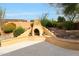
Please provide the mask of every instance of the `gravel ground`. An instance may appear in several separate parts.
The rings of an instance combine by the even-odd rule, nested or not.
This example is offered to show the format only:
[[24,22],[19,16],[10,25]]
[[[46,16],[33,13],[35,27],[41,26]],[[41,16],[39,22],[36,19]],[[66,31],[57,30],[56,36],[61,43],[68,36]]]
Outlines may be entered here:
[[[67,30],[63,30],[55,28],[48,28],[50,31],[54,33],[57,37],[68,39],[79,39],[79,31],[77,30],[70,30],[72,31]],[[54,31],[55,32],[53,32],[53,31]]]
[[4,34],[0,36],[0,40],[9,39],[9,38],[13,38],[13,33],[8,33],[10,34]]
[[4,33],[1,29],[0,27],[0,34],[1,32],[0,39],[1,40],[5,40],[6,39],[13,38],[13,33]]

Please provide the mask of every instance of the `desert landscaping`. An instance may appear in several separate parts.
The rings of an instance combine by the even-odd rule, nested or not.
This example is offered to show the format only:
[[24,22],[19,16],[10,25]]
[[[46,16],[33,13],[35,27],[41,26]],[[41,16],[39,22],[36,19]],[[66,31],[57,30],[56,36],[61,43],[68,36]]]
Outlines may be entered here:
[[[76,54],[74,54],[74,52],[73,51],[76,51],[76,52],[79,51],[79,21],[78,20],[79,20],[78,16],[79,16],[79,14],[78,14],[79,12],[78,12],[79,10],[78,9],[79,8],[79,5],[76,3],[73,4],[73,3],[70,3],[70,4],[65,4],[65,3],[58,4],[56,3],[56,4],[52,4],[52,3],[51,4],[43,5],[42,3],[41,6],[43,6],[42,10],[44,8],[44,6],[49,6],[49,10],[48,10],[48,8],[44,9],[44,11],[47,10],[49,13],[40,14],[40,12],[39,12],[39,15],[37,15],[37,13],[34,12],[26,12],[26,10],[28,11],[28,8],[25,9],[22,9],[22,10],[18,10],[19,7],[17,7],[17,10],[18,12],[15,12],[16,11],[16,8],[15,8],[15,11],[13,10],[13,12],[12,13],[6,13],[7,10],[5,11],[5,9],[0,9],[0,55],[6,55],[7,54],[8,55],[7,53],[9,53],[12,52],[13,53],[13,51],[16,51],[16,52],[14,52],[15,56],[18,53],[18,55],[20,55],[20,53],[24,53],[23,55],[31,55],[31,52],[34,54],[34,51],[31,50],[32,49],[35,50],[36,52],[35,52],[38,56],[39,54],[42,55],[43,54],[43,55],[50,55],[51,54],[51,55],[56,55],[54,54],[56,51],[59,51],[59,50],[64,52],[59,52],[58,56],[61,53],[61,55],[65,55],[65,51],[67,51],[67,54],[66,55],[70,53],[71,54],[73,52],[73,54],[72,55],[76,55]],[[58,8],[59,10],[57,11],[62,12],[61,15],[55,14],[55,15],[52,15],[52,13],[53,11],[57,12],[56,10],[53,9],[53,11],[52,12],[50,7],[53,7],[54,8],[55,7],[55,8]],[[25,6],[26,5],[28,7],[27,4],[23,5],[22,6]],[[19,51],[20,50],[21,52],[19,53],[19,52],[17,52],[17,50]],[[24,17],[24,19],[20,18],[20,17]],[[24,49],[23,52],[20,49]],[[38,10],[38,7],[35,5],[34,6],[36,6],[35,8],[37,7]],[[18,5],[18,6],[21,6],[17,4],[16,6]],[[18,17],[15,16],[20,15]],[[28,47],[32,47],[28,49]],[[21,11],[24,10],[25,12]],[[59,9],[62,8],[62,10]],[[29,10],[30,11],[31,10],[32,11],[32,9]],[[6,18],[5,15],[7,15]],[[57,16],[54,18],[54,16]],[[28,18],[31,18],[30,20]],[[36,47],[33,47],[33,46],[36,46]],[[27,53],[24,53],[24,52],[27,52]],[[31,17],[30,14],[32,15]],[[10,10],[8,10],[9,12]],[[28,16],[27,14],[29,14]],[[55,52],[54,50],[56,50]],[[69,53],[68,51],[70,51]],[[40,54],[41,52],[42,54]],[[40,4],[37,4],[40,5]],[[74,7],[71,7],[74,6]],[[12,8],[12,7],[9,7]],[[9,18],[12,17],[12,18]],[[57,54],[58,52],[56,53]],[[55,6],[55,5],[57,5]],[[40,7],[40,8],[42,8]],[[39,10],[41,10],[39,9]],[[20,12],[22,12],[20,13]],[[50,14],[51,13],[51,15]],[[62,14],[62,13],[64,13]],[[23,15],[25,15],[23,16]],[[34,16],[32,17],[32,16]],[[39,16],[37,17],[37,16]],[[9,17],[7,18],[7,17]],[[33,18],[33,17],[35,17]],[[43,47],[43,46],[45,46]],[[36,47],[38,47],[36,48]],[[28,50],[26,51],[26,50]],[[44,51],[44,53],[43,52]],[[45,53],[47,53],[45,54]],[[9,55],[11,55],[9,54]],[[33,5],[33,4],[32,4]],[[30,5],[29,5],[30,6]],[[32,7],[32,6],[31,6]],[[57,7],[56,7],[57,6]],[[36,10],[35,10],[36,11]],[[50,10],[50,11],[49,10]],[[20,12],[19,12],[20,11]],[[37,11],[38,12],[38,11]],[[42,11],[41,11],[42,12]],[[50,11],[51,11],[51,12]],[[19,13],[18,12],[19,12]],[[17,13],[18,13],[18,14]],[[50,16],[51,16],[51,17]],[[36,49],[36,50],[35,49]],[[47,52],[46,52],[47,51]],[[53,51],[53,52],[52,51]],[[53,53],[54,52],[54,53]],[[78,53],[79,53],[79,52]],[[77,55],[78,55],[78,54]]]
[[[6,25],[8,22],[9,24],[12,23],[16,25],[16,27],[20,27],[21,25],[26,31],[29,27],[30,29],[30,23],[29,22],[25,22],[17,21],[13,20],[15,21],[10,21],[6,22],[5,20]],[[1,28],[0,26],[0,40],[3,39],[1,40],[6,39],[13,38],[13,36],[14,38],[13,33],[5,33]]]

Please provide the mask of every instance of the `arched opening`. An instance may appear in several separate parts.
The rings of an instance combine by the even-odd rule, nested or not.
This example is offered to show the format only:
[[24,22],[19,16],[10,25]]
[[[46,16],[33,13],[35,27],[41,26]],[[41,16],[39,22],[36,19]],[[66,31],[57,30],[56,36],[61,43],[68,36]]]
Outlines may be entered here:
[[35,29],[34,32],[35,35],[40,35],[39,30],[37,29]]

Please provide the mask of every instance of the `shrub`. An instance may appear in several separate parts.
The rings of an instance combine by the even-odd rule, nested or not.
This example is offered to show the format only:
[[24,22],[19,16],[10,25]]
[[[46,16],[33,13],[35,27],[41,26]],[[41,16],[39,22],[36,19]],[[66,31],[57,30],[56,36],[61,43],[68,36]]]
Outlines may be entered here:
[[65,18],[60,16],[59,16],[57,20],[59,21],[57,22],[65,22]]
[[56,26],[58,27],[56,28],[63,29],[63,22],[58,22]]
[[65,23],[64,21],[64,27],[63,25],[64,29],[69,30],[73,30],[75,27],[74,23],[70,21],[66,21]]
[[1,28],[5,33],[9,33],[13,32],[14,29],[15,31],[16,25],[17,24],[11,23],[6,23],[4,24],[3,24]]
[[42,21],[41,19],[41,24],[45,27],[52,27],[52,21],[48,19],[43,19]]
[[13,33],[14,37],[16,37],[25,32],[25,29],[21,27],[19,27],[15,29]]
[[52,27],[52,21],[51,20],[47,20],[46,28],[47,27]]
[[41,23],[45,28],[47,24],[47,20],[46,19],[42,19],[41,22]]
[[52,21],[52,27],[57,27],[57,23],[59,22],[55,21]]
[[44,15],[41,19],[41,24],[45,27],[47,27],[47,24],[49,19],[48,18],[48,14],[47,13],[45,14]]

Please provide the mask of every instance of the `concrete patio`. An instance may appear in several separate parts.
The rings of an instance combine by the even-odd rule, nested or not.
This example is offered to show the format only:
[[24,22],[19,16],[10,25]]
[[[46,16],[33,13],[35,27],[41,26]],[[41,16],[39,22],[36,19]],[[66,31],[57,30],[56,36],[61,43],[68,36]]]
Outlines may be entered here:
[[9,53],[4,54],[1,56],[78,56],[79,55],[79,51],[75,50],[67,49],[56,46],[44,41],[42,42],[41,42],[37,44],[26,47],[23,48]]

